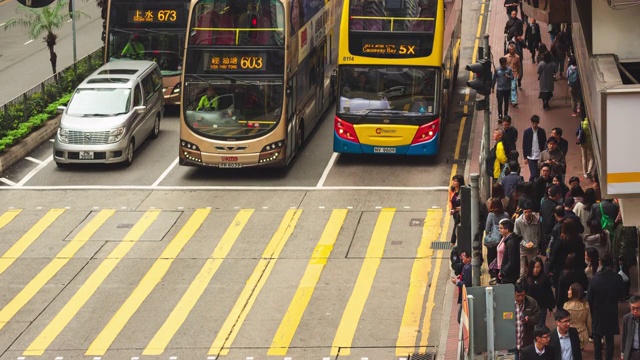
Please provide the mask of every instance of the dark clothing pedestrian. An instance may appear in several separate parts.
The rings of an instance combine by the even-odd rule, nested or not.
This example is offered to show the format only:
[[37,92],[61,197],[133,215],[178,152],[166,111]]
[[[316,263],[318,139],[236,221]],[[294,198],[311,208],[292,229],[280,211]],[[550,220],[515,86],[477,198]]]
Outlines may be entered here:
[[525,42],[531,54],[532,58],[532,62],[535,63],[536,61],[536,52],[541,41],[540,27],[538,23],[528,23],[527,28],[525,34]]
[[540,206],[540,214],[542,222],[541,225],[541,239],[540,250],[543,255],[545,253],[553,230],[556,223],[554,212],[555,207],[559,204],[554,200],[546,197]]
[[507,34],[507,38],[510,40],[514,38],[515,37],[522,37],[523,35],[523,21],[516,17],[510,17],[505,26],[505,28],[504,33]]
[[537,301],[540,311],[540,325],[544,325],[547,311],[551,312],[555,306],[555,300],[550,281],[543,270],[537,277],[533,276],[529,276],[523,280],[522,284],[525,289],[527,294]]
[[535,202],[541,204],[543,198],[544,198],[547,191],[547,188],[553,184],[553,179],[550,175],[546,177],[541,176],[535,179],[534,184],[534,188]]
[[455,245],[457,241],[457,230],[461,220],[460,210],[461,204],[460,195],[459,191],[455,191],[452,195],[450,202],[451,207],[452,211],[452,216],[454,221],[454,225],[451,237],[451,244]]
[[472,285],[472,267],[471,263],[466,263],[463,267],[460,278],[457,282],[456,285],[459,289],[458,298],[457,303],[460,304],[462,303],[462,286],[471,287]]
[[550,347],[546,347],[543,353],[539,354],[536,348],[534,343],[522,349],[519,360],[556,360],[554,350]]
[[[570,348],[571,348],[572,360],[582,360],[582,352],[581,350],[579,334],[576,328],[570,326],[568,333],[565,335],[568,336]],[[563,353],[562,344],[560,340],[560,335],[557,328],[553,330],[552,329],[549,346],[554,350],[555,356],[555,360],[563,360]]]
[[619,335],[618,310],[618,302],[621,293],[624,289],[624,284],[620,275],[612,271],[610,267],[605,267],[591,278],[587,295],[587,300],[592,311],[592,326],[594,345],[594,360],[602,360],[602,337],[606,342],[606,360],[613,360],[614,342],[614,335]]
[[[547,136],[545,130],[539,126],[535,132],[531,126],[523,132],[523,156],[528,162],[530,172],[530,176],[529,180],[530,182],[537,178],[539,173],[538,166],[538,162],[541,153],[546,147]],[[534,139],[537,139],[535,146],[534,145]],[[539,202],[538,205],[533,206],[539,206]]]
[[515,190],[518,183],[524,181],[522,176],[520,176],[516,171],[511,171],[508,175],[504,176],[501,180],[501,184],[503,187],[505,194],[509,199],[513,199]]
[[621,350],[624,360],[635,360],[640,358],[640,340],[638,337],[638,333],[640,325],[640,319],[635,318],[632,313],[628,313],[623,316],[622,323],[622,329]]
[[518,131],[515,127],[511,126],[510,126],[506,128],[505,127],[502,141],[505,148],[505,152],[506,152],[508,156],[510,152],[514,150],[517,150],[516,145],[516,144],[518,137]]
[[[527,322],[523,323],[522,336],[522,344],[521,349],[525,347],[534,342],[534,335],[533,337],[534,328],[539,322],[540,308],[536,301],[531,297],[529,295],[525,295],[525,298],[523,302],[523,313],[522,318],[528,318]],[[514,306],[518,306],[517,302]]]
[[[560,276],[564,267],[568,255],[572,253],[575,254],[573,267],[572,270],[583,273],[586,266],[584,259],[585,247],[581,237],[560,239],[559,237],[553,237],[549,261],[549,273],[553,273],[553,283],[558,287]],[[588,288],[584,287],[585,291]],[[564,295],[566,296],[566,290]]]
[[556,137],[557,143],[557,149],[559,150],[566,156],[568,152],[569,146],[569,144],[567,140],[563,138],[557,139]]
[[518,2],[519,4],[520,0],[505,0],[504,3],[504,7],[505,5],[507,15],[510,16],[512,11],[516,11],[517,13],[518,6]]
[[506,247],[500,267],[500,277],[502,283],[510,283],[515,284],[520,275],[520,258],[519,241],[514,233],[510,234],[503,240]]
[[553,95],[554,89],[554,76],[557,71],[557,65],[548,55],[547,59],[543,60],[538,64],[537,73],[539,76],[539,97],[543,102],[543,109],[549,109],[550,107],[549,102]]
[[610,217],[614,222],[617,217],[619,212],[619,206],[609,199],[603,199],[600,203],[596,203],[592,205],[588,220],[594,220],[600,223],[602,217],[600,209],[600,205],[602,205],[602,209],[606,215]]
[[509,100],[511,92],[511,81],[514,76],[513,71],[509,66],[504,67],[500,66],[501,67],[497,67],[493,75],[492,84],[492,90],[495,86],[496,90],[496,94],[498,102],[498,115],[499,119],[508,116],[509,106]]
[[501,119],[508,116],[509,108],[509,102],[511,91],[512,90],[496,90],[497,106],[499,119]]
[[583,288],[583,289],[587,290],[589,283],[588,279],[584,271],[584,268],[579,270],[563,271],[560,274],[556,294],[556,307],[561,310],[564,306],[564,305],[568,300],[568,291],[571,284],[575,283],[579,283]]

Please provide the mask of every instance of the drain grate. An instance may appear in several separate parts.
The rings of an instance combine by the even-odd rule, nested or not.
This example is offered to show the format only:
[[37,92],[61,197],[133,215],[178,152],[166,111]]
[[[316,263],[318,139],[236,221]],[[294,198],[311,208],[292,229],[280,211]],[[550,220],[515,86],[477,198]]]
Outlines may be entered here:
[[435,360],[436,358],[436,353],[431,352],[429,353],[425,353],[411,354],[409,358],[409,360]]
[[432,242],[431,245],[431,249],[440,250],[447,250],[451,248],[450,242],[446,242],[446,241],[444,242]]

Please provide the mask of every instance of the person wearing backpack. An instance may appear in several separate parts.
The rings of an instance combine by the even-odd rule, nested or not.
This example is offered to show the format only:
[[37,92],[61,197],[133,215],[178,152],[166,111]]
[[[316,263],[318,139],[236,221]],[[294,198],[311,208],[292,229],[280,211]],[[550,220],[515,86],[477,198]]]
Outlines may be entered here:
[[572,116],[577,117],[579,112],[581,112],[581,100],[582,96],[580,82],[579,73],[576,60],[574,56],[571,56],[569,60],[569,65],[566,73],[567,81],[570,91],[572,106]]
[[581,147],[581,153],[583,173],[583,177],[592,179],[595,172],[595,164],[592,143],[589,121],[586,116],[581,122],[576,131],[576,141]]

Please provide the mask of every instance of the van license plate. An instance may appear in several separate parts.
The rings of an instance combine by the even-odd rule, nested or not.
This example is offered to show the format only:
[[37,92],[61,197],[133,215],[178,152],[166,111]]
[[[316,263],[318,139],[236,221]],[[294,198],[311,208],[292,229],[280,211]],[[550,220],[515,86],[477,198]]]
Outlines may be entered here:
[[80,151],[79,154],[79,159],[82,160],[93,160],[94,158],[94,152],[90,151]]
[[237,162],[222,162],[224,163],[220,163],[219,166],[221,168],[241,168],[242,166],[242,164]]
[[390,147],[374,147],[374,153],[396,153],[396,148]]

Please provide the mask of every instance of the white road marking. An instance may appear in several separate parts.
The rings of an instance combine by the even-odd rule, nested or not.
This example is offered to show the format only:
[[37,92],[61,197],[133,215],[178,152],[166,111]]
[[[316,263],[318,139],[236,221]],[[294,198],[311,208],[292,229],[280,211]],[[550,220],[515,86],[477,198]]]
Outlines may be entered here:
[[[408,206],[404,206],[404,209],[409,209],[412,207]],[[405,358],[405,360],[406,360],[406,359]]]
[[168,358],[171,360],[176,360],[177,358],[177,356],[172,356]]
[[26,45],[34,41],[33,39],[30,40],[24,43],[24,45]]
[[55,360],[63,360],[63,357],[61,356],[57,356],[59,357],[55,357]]
[[262,209],[266,210],[269,208],[267,206],[263,206]]
[[[20,190],[164,190],[168,191],[175,190],[179,191],[190,190],[223,190],[227,191],[231,190],[248,191],[331,191],[343,190],[350,191],[356,190],[389,191],[449,191],[449,186],[413,187],[363,186],[326,186],[320,187],[298,186],[266,186],[262,187],[256,186],[161,186],[153,187],[146,185],[133,185],[111,186],[89,185],[78,185],[74,186],[62,185],[60,186],[22,186]],[[5,190],[16,189],[13,187],[0,187],[0,191]]]
[[246,360],[254,360],[254,357],[247,357]]
[[41,210],[44,208],[41,206],[37,207],[36,206],[36,210]]
[[375,206],[375,209],[382,209],[382,206]]
[[361,360],[368,360],[368,357],[362,357]]
[[284,360],[292,360],[292,358],[290,357],[285,357]]
[[176,158],[172,163],[160,176],[151,186],[154,187],[158,186],[171,171],[178,163],[178,158]]
[[323,360],[330,360],[330,357],[323,357]]
[[[1,27],[5,25],[7,23],[1,23],[0,26]],[[25,357],[21,357],[23,360],[24,358]],[[20,357],[18,358],[19,359],[21,358]]]
[[319,209],[325,209],[325,206],[319,206]]
[[[19,357],[18,356],[17,360],[25,360],[25,357],[21,357],[23,356]],[[5,24],[1,24],[0,26],[3,25]]]
[[40,171],[44,168],[51,162],[53,161],[53,156],[49,156],[47,159],[42,162],[35,168],[30,172],[15,186],[20,187],[21,187]]
[[[101,360],[101,357],[94,357],[93,360]],[[133,357],[132,360],[134,359]],[[137,359],[136,357],[135,359]]]
[[42,162],[41,160],[33,158],[33,157],[28,156],[26,157],[25,158],[25,159],[38,164],[41,164]]
[[52,138],[48,140],[51,142],[55,142],[55,140],[56,139]]
[[67,23],[72,22],[72,19],[69,19],[67,22]]
[[337,158],[338,154],[338,153],[334,152],[331,157],[323,173],[316,186],[316,187],[321,188],[323,187],[325,181],[328,176],[330,171],[334,164]]
[[15,186],[16,184],[16,183],[10,180],[3,177],[4,178],[0,178],[0,182],[4,183],[10,186]]
[[139,360],[139,357],[135,356],[137,357],[132,357],[131,360]]
[[216,360],[216,356],[209,356],[208,355],[207,360]]

